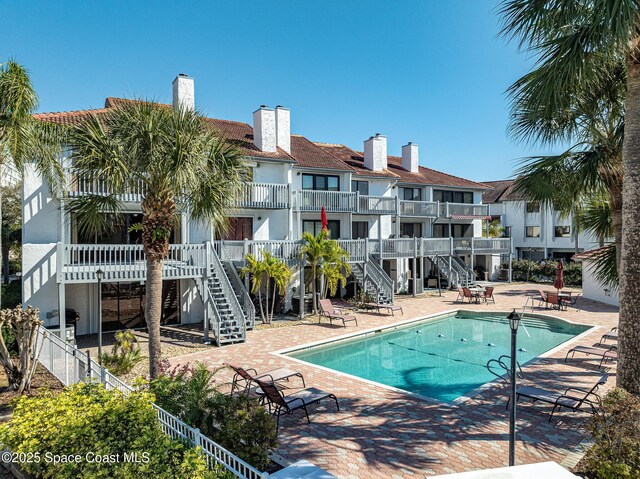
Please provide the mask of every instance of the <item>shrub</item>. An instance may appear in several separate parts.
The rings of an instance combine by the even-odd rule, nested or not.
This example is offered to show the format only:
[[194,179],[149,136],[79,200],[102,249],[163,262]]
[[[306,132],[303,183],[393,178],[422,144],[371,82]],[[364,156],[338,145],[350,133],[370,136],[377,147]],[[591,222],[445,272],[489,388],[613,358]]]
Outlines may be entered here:
[[[42,323],[39,318],[39,309],[29,306],[24,310],[20,305],[15,308],[0,310],[0,330],[6,330],[7,334],[0,334],[0,362],[4,369],[10,388],[21,394],[24,390],[29,390],[31,381],[36,369],[38,355],[40,351],[36,341],[39,328]],[[11,351],[6,343],[5,339],[13,341],[11,346],[17,349],[17,361],[13,358],[15,351]]]
[[640,477],[640,397],[631,394],[621,389],[617,388],[607,394],[602,401],[599,412],[595,414],[589,424],[589,428],[595,444],[587,453],[583,462],[584,466],[584,473],[591,479],[615,479],[636,478]]
[[102,364],[113,373],[117,375],[126,374],[132,370],[134,366],[142,360],[141,352],[139,346],[137,345],[135,336],[132,331],[120,331],[115,334],[115,341],[111,354],[105,353],[101,355]]
[[[547,283],[552,283],[555,279],[557,272],[557,266],[558,262],[553,260],[547,260],[542,264],[529,260],[524,259],[522,260],[516,260],[512,262],[512,276],[514,280]],[[580,263],[571,262],[565,263],[564,274],[564,280],[566,285],[580,286],[582,282],[582,267]]]
[[277,447],[277,436],[274,418],[254,399],[244,396],[233,396],[225,395],[216,390],[214,378],[215,372],[208,371],[206,365],[198,364],[194,367],[184,366],[170,371],[166,370],[149,384],[149,388],[156,398],[156,403],[191,426],[199,428],[202,433],[258,469],[263,469],[270,463],[269,452]]
[[[148,393],[136,392],[125,395],[116,390],[106,390],[102,385],[81,383],[66,389],[56,396],[49,393],[32,397],[22,397],[17,401],[11,421],[0,429],[0,440],[16,453],[40,453],[41,462],[22,463],[22,469],[38,478],[135,478],[150,477],[164,479],[183,478],[187,479],[225,477],[217,471],[209,472],[201,452],[197,449],[168,437],[161,430]],[[58,455],[78,454],[82,459],[78,462],[53,464],[44,460],[45,454]],[[102,456],[119,454],[117,462],[91,462],[86,460],[88,452]],[[148,457],[148,461],[133,462],[124,460],[124,453],[137,454],[139,458]]]

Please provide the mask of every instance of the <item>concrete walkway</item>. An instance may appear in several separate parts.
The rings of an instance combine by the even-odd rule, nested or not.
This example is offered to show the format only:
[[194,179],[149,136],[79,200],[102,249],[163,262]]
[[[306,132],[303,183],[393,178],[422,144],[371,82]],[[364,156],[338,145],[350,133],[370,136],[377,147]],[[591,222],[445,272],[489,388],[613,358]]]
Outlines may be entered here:
[[[512,308],[522,309],[528,294],[535,294],[539,285],[511,285],[505,284],[496,288],[496,304],[464,305],[455,302],[456,292],[447,292],[441,297],[402,298],[397,301],[404,309],[404,316],[358,314],[359,326],[339,327],[310,323],[249,333],[247,343],[211,349],[171,359],[173,365],[199,361],[208,363],[212,368],[231,362],[262,371],[278,367],[289,367],[303,372],[308,385],[331,391],[339,397],[341,412],[330,403],[311,407],[312,423],[308,425],[300,411],[283,419],[280,430],[278,453],[293,461],[305,459],[342,478],[411,478],[507,466],[508,415],[505,407],[508,391],[502,384],[495,384],[460,405],[428,402],[404,393],[297,362],[272,353],[278,350],[454,309],[509,312]],[[564,363],[565,352],[575,344],[594,345],[603,333],[617,324],[617,309],[598,303],[584,300],[579,303],[582,310],[556,311],[535,310],[577,322],[595,325],[599,328],[564,346],[550,356],[526,367],[527,377],[551,389],[590,385],[601,375],[595,359],[577,359]],[[588,415],[562,412],[547,422],[550,407],[522,403],[518,411],[517,463],[522,464],[550,461],[561,462],[584,438],[584,422]],[[217,375],[221,383],[232,378],[227,369]],[[616,383],[614,366],[610,383]]]

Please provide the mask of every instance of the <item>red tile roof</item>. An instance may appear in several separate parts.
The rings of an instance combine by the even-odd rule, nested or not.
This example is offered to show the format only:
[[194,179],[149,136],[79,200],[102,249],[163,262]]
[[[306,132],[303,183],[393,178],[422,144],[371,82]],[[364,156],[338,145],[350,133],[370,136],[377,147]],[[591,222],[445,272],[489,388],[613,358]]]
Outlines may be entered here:
[[494,203],[502,201],[509,199],[509,195],[516,180],[510,179],[512,180],[504,180],[483,182],[491,189],[486,190],[483,194],[483,203],[489,204],[490,203]]
[[585,251],[574,255],[572,258],[575,261],[580,261],[594,259],[598,259],[606,250],[608,246],[601,247]]
[[[395,179],[402,183],[410,183],[480,189],[487,189],[486,185],[423,167],[419,167],[419,172],[413,173],[403,170],[401,157],[388,156],[388,168],[380,172],[371,171],[365,167],[363,153],[342,145],[312,142],[300,135],[291,135],[291,154],[279,148],[276,152],[262,152],[253,144],[253,130],[250,125],[242,122],[210,118],[205,118],[207,123],[230,140],[237,142],[246,156],[293,161],[301,167],[347,171],[351,171],[354,175]],[[34,114],[35,119],[67,125],[72,125],[80,123],[92,114],[100,116],[105,115],[111,109],[130,102],[141,101],[121,98],[108,97],[105,102],[105,107],[100,109]],[[158,104],[161,106],[171,108],[170,104]]]

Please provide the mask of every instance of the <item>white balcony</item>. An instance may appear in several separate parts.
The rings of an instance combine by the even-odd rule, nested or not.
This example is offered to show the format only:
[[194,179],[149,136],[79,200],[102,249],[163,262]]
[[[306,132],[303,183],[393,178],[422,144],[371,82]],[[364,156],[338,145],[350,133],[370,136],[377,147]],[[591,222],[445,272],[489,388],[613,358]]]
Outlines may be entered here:
[[[66,192],[67,196],[74,197],[89,195],[106,195],[110,193],[103,179],[99,178],[89,178],[76,174],[74,170],[70,168],[66,170],[67,185]],[[128,189],[117,197],[124,202],[141,202],[144,194],[144,185],[141,180],[138,184]]]
[[260,183],[250,182],[244,184],[240,197],[236,203],[236,208],[255,209],[288,209],[290,206],[290,186],[286,184]]
[[385,215],[396,215],[396,197],[384,196],[358,195],[358,209],[355,213],[362,214]]
[[489,206],[485,204],[449,203],[440,203],[440,209],[439,216],[444,218],[465,219],[484,219],[489,218]]
[[511,252],[511,238],[455,238],[453,241],[453,251],[460,254],[508,254]]
[[432,217],[434,218],[438,216],[438,202],[401,200],[399,203],[399,212],[400,216],[409,217]]
[[324,207],[327,212],[339,212],[356,213],[358,205],[357,198],[357,194],[352,192],[334,191],[308,190],[299,190],[295,192],[294,200],[295,209],[298,211],[319,212]]

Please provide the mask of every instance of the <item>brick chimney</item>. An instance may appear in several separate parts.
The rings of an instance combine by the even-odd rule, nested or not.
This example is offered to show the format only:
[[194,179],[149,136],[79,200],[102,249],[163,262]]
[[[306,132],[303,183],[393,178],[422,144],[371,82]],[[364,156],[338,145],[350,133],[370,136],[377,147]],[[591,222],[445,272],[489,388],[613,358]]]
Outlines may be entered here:
[[371,137],[367,140],[364,141],[364,164],[366,168],[372,171],[382,171],[387,169],[387,141],[386,136],[376,133],[376,135]]
[[402,168],[413,173],[417,173],[419,170],[419,162],[418,145],[410,142],[406,145],[402,146]]
[[174,109],[186,108],[191,110],[195,109],[194,81],[195,80],[182,73],[177,76],[173,82],[173,105]]
[[262,152],[277,152],[277,147],[276,116],[276,112],[265,105],[263,105],[253,113],[253,125],[254,143]]

